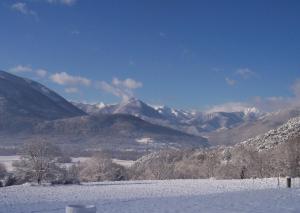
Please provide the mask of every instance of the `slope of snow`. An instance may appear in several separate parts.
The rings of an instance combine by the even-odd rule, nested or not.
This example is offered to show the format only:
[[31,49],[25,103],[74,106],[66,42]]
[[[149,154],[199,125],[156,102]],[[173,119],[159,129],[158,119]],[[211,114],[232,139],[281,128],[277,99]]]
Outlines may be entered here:
[[162,212],[166,213],[181,212],[188,213],[203,212],[207,213],[252,212],[271,212],[275,213],[288,212],[300,212],[300,189],[296,188],[288,189],[284,189],[284,180],[281,180],[282,187],[277,187],[277,179],[256,179],[254,180],[179,180],[157,181],[138,181],[116,182],[91,183],[82,185],[62,186],[28,186],[28,185],[0,188],[0,213],[12,212],[16,213],[25,212],[64,212],[64,207],[68,204],[93,204],[97,206],[98,212],[115,213],[119,213]]
[[246,141],[242,142],[243,144],[252,145],[256,147],[260,150],[264,149],[268,149],[272,148],[277,145],[288,141],[289,139],[294,138],[298,136],[300,136],[300,117],[295,117],[297,118],[290,119],[288,122],[276,129],[271,130],[264,134],[250,139]]

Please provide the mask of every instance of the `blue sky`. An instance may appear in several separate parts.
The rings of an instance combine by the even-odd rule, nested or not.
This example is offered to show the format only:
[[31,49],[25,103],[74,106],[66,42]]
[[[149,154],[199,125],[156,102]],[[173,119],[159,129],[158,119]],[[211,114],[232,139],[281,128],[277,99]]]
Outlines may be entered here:
[[300,95],[300,60],[300,1],[284,0],[202,0],[77,0],[0,0],[0,69],[37,80],[69,99],[93,102],[116,102],[134,96],[153,104],[162,104],[185,109],[227,109],[246,106],[256,106],[265,110],[269,110],[298,102]]

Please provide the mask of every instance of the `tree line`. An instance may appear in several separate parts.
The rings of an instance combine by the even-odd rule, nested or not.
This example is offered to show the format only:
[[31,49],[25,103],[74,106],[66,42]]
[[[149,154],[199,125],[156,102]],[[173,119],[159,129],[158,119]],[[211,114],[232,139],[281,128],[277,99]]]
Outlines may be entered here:
[[233,147],[220,147],[208,149],[194,149],[180,150],[170,149],[152,153],[142,157],[135,162],[131,167],[126,168],[113,162],[110,156],[101,152],[94,155],[88,160],[80,163],[71,163],[70,157],[65,155],[58,147],[46,141],[42,140],[33,141],[28,143],[23,147],[20,160],[13,163],[14,172],[7,172],[4,165],[0,164],[0,185],[7,186],[29,182],[59,184],[79,184],[80,182],[99,181],[146,180],[156,179],[160,180],[167,179],[199,179],[203,178],[230,179],[258,178],[291,176],[292,177],[300,177],[300,137],[296,137],[269,150],[258,150],[251,145],[239,144]]

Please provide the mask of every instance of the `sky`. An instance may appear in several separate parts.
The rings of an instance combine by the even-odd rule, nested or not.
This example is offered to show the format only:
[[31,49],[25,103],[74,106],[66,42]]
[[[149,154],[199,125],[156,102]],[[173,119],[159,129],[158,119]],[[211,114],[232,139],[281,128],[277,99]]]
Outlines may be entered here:
[[151,104],[164,105],[185,109],[232,111],[245,107],[254,106],[265,111],[270,111],[300,103],[300,1],[294,0],[139,0],[0,0],[0,69],[21,76],[37,80],[60,94],[67,99],[76,101],[113,103],[127,100],[132,96]]

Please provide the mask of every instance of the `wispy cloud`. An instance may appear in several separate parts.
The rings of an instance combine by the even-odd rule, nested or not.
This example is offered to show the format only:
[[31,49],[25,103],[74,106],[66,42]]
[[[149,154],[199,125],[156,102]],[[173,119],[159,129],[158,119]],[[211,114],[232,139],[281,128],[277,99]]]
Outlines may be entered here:
[[291,89],[293,92],[295,96],[296,97],[300,99],[300,79],[297,79],[291,87]]
[[206,112],[210,113],[215,112],[238,112],[243,111],[247,108],[253,107],[251,105],[251,104],[240,102],[227,102],[229,103],[219,104],[221,105],[216,105],[209,107],[209,108]]
[[218,105],[210,106],[208,112],[212,112],[221,111],[230,112],[241,111],[246,108],[253,107],[255,107],[261,111],[268,112],[277,111],[282,109],[289,108],[297,106],[300,106],[300,79],[297,79],[290,87],[292,94],[292,95],[287,97],[279,96],[275,96],[265,97],[257,96],[252,98],[247,102],[230,102]]
[[237,69],[235,73],[240,76],[244,79],[249,79],[253,77],[256,77],[257,75],[255,72],[248,68],[240,68],[238,69]]
[[79,89],[75,87],[68,87],[64,89],[65,93],[72,94],[79,93]]
[[77,85],[90,86],[91,82],[92,81],[84,77],[78,76],[74,76],[69,74],[65,72],[59,72],[61,73],[57,73],[53,74],[49,77],[51,81],[57,84],[62,85]]
[[44,69],[38,68],[40,69],[33,69],[31,66],[27,65],[18,65],[9,69],[9,72],[17,74],[27,73],[31,73],[30,74],[35,76],[39,78],[44,78],[48,75],[48,71]]
[[124,80],[120,80],[117,78],[113,78],[112,83],[114,85],[118,87],[122,87],[130,89],[135,89],[143,86],[144,85],[140,82],[134,80],[130,78],[128,78]]
[[10,68],[9,71],[13,73],[25,73],[32,72],[33,70],[30,66],[24,65],[17,65],[17,66]]
[[26,3],[22,2],[17,2],[11,5],[11,9],[24,15],[28,15],[37,16],[37,13],[33,10],[28,7]]
[[54,4],[60,4],[70,6],[74,5],[77,1],[78,0],[45,0],[49,3]]
[[41,78],[45,78],[47,76],[48,72],[47,70],[43,69],[39,69],[35,71],[36,75]]
[[232,79],[228,77],[226,77],[225,80],[228,85],[233,86],[236,84],[236,80]]
[[134,96],[134,90],[138,88],[140,88],[144,85],[142,83],[130,78],[129,78],[122,80],[121,80],[117,78],[113,78],[112,82],[110,83],[104,82],[106,81],[101,81],[96,83],[96,86],[104,91],[114,95],[115,96],[119,97],[123,100],[121,101],[126,101]]

